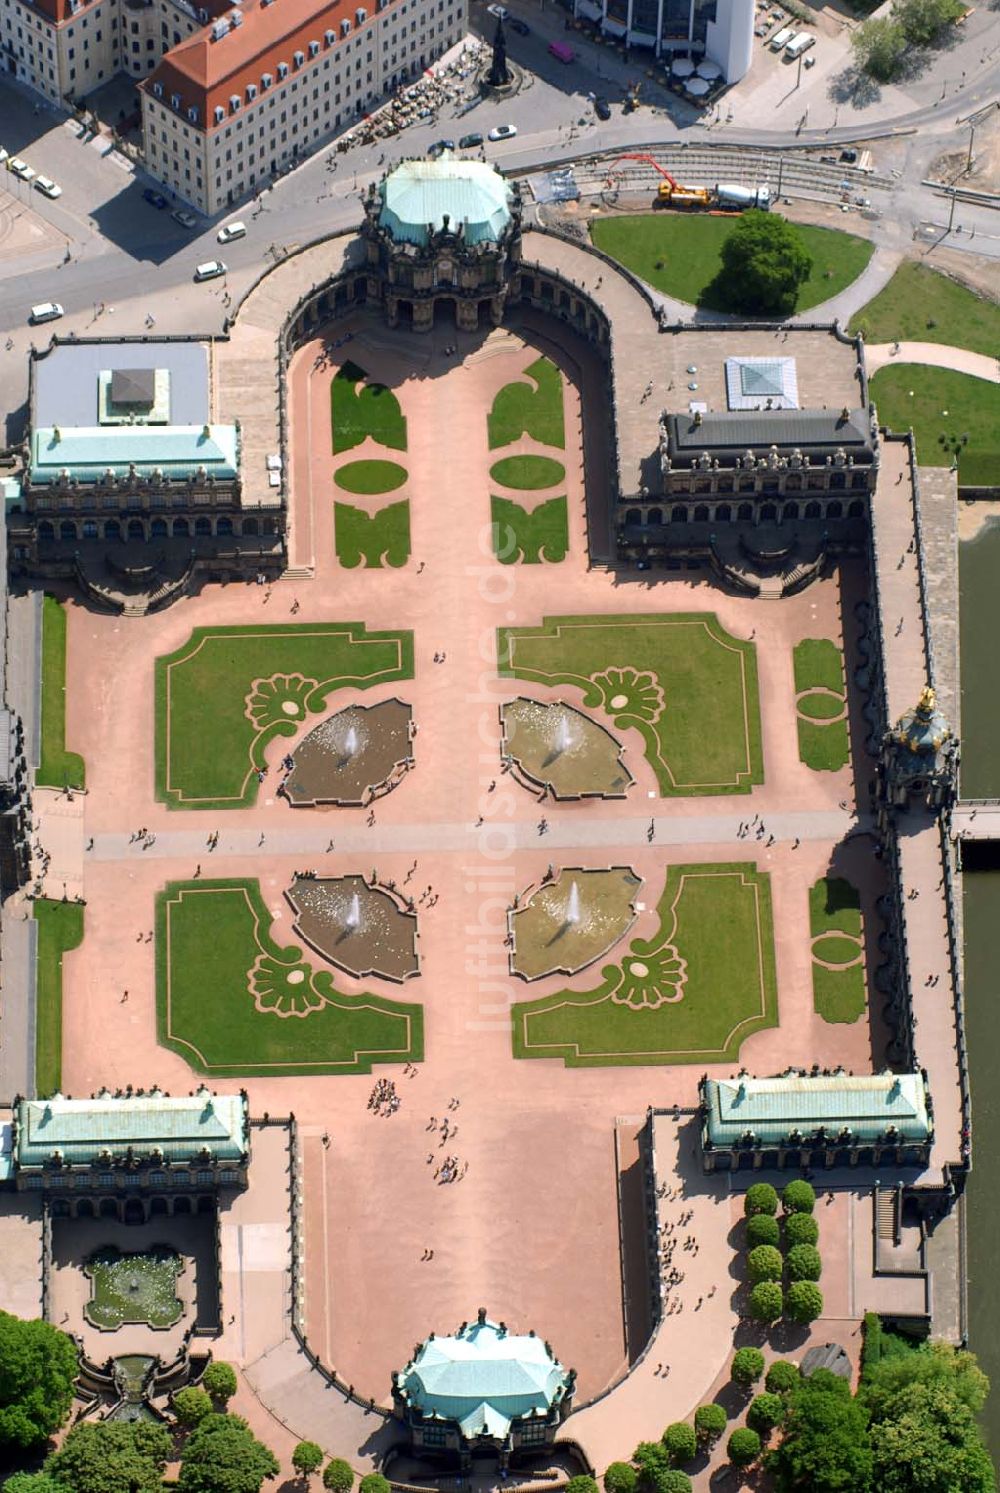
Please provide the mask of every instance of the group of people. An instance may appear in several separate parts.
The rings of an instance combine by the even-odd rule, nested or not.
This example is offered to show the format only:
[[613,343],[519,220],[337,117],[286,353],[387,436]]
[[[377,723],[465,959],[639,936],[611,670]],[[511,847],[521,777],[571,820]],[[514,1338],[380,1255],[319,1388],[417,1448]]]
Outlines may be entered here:
[[401,1103],[394,1081],[386,1078],[380,1078],[376,1082],[370,1094],[367,1106],[369,1110],[384,1117],[388,1117],[397,1112]]

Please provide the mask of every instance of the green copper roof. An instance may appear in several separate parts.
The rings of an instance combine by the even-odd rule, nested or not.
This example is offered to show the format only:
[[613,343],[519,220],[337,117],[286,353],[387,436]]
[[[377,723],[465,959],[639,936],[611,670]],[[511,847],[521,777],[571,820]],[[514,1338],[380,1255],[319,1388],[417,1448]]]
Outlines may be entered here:
[[923,1078],[917,1073],[856,1076],[840,1073],[829,1075],[765,1078],[739,1077],[727,1080],[705,1080],[701,1088],[706,1110],[705,1133],[712,1146],[728,1147],[746,1142],[747,1132],[764,1145],[787,1142],[794,1131],[806,1137],[822,1127],[834,1138],[847,1128],[856,1144],[883,1139],[890,1126],[894,1126],[901,1141],[926,1141],[932,1133]]
[[17,1108],[14,1158],[16,1167],[39,1167],[59,1157],[68,1165],[86,1165],[101,1159],[103,1152],[117,1158],[129,1150],[142,1159],[158,1151],[166,1161],[189,1162],[205,1149],[218,1161],[237,1161],[249,1151],[249,1121],[243,1095],[215,1095],[203,1086],[194,1095],[172,1099],[155,1090],[144,1096],[115,1097],[103,1092],[92,1099],[70,1100],[58,1094],[47,1100],[20,1100]]
[[82,481],[97,481],[109,468],[118,476],[126,476],[133,465],[139,475],[151,475],[159,468],[166,477],[184,479],[195,476],[200,468],[220,479],[233,479],[238,475],[239,441],[237,428],[232,425],[183,426],[148,426],[137,424],[108,427],[41,427],[33,432],[31,450],[31,479],[33,483],[55,482],[63,470]]
[[510,1334],[490,1320],[470,1324],[453,1336],[430,1339],[423,1344],[414,1361],[399,1375],[398,1389],[412,1407],[427,1416],[458,1423],[468,1439],[484,1435],[501,1439],[507,1435],[512,1419],[538,1414],[544,1417],[565,1392],[568,1374],[538,1337]]
[[463,225],[466,244],[498,241],[509,223],[511,190],[505,179],[490,164],[472,160],[459,160],[447,152],[436,161],[405,161],[387,176],[381,187],[382,205],[379,222],[397,242],[407,242],[422,246],[428,244],[428,225],[436,233],[443,228],[446,214],[453,232]]

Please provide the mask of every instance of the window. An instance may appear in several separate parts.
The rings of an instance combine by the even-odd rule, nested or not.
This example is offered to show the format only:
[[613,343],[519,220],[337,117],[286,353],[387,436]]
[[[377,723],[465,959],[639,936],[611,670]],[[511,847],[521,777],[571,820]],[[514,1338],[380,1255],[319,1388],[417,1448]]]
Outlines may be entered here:
[[198,1171],[196,1178],[198,1185],[211,1185],[214,1179],[214,1174],[210,1171]]
[[98,1185],[108,1187],[114,1186],[115,1181],[114,1174],[110,1172],[104,1172],[98,1174]]
[[227,1184],[237,1183],[240,1179],[240,1175],[238,1171],[234,1170],[224,1170],[219,1173],[219,1178],[222,1183]]

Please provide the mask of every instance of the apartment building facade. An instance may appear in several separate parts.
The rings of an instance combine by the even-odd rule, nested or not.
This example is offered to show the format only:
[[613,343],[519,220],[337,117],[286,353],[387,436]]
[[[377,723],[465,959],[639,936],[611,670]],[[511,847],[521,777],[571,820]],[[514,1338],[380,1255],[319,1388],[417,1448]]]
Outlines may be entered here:
[[169,189],[209,216],[265,186],[273,177],[313,152],[326,139],[347,128],[389,91],[419,74],[466,34],[468,0],[320,0],[247,0],[227,7],[225,13],[168,52],[141,85],[144,149],[147,168]]

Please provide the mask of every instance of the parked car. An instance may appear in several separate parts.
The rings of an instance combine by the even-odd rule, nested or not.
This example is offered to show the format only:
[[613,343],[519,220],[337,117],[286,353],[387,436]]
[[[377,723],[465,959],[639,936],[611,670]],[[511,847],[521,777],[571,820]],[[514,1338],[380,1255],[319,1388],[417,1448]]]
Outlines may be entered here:
[[194,281],[200,282],[225,275],[227,271],[227,265],[220,260],[212,260],[198,265],[194,275]]
[[487,11],[497,19],[503,21],[507,20],[508,16],[508,12],[503,5],[496,3],[492,3],[487,6]]
[[446,151],[453,151],[455,148],[455,142],[450,139],[441,139],[431,144],[427,153],[430,158],[435,159]]
[[605,121],[611,119],[611,107],[609,102],[606,97],[598,96],[594,101],[594,109],[598,118]]
[[142,194],[143,200],[159,210],[167,208],[167,199],[161,194],[150,188],[145,188]]
[[461,137],[458,143],[460,149],[468,149],[482,146],[484,142],[484,137],[482,133],[478,132],[474,132]]
[[23,160],[17,157],[10,157],[7,162],[7,169],[24,181],[31,181],[36,175],[35,171]]
[[530,34],[530,29],[529,25],[518,17],[510,16],[508,20],[508,24],[511,30],[522,36],[526,36]]
[[0,146],[0,164],[5,163],[9,158],[9,152],[4,148]]
[[853,148],[848,148],[841,151],[839,157],[840,161],[849,164],[853,164],[857,162],[858,158],[858,151]]
[[37,324],[60,318],[65,314],[63,308],[59,303],[51,302],[45,302],[31,307],[29,319],[32,324]]
[[186,210],[179,209],[172,212],[171,216],[174,221],[186,228],[191,229],[197,227],[197,219],[194,214]]
[[236,221],[221,228],[217,235],[218,242],[225,244],[245,236],[247,232],[246,225],[241,221]]
[[62,188],[49,178],[42,176],[38,176],[34,182],[35,188],[51,199],[55,199],[62,195]]
[[503,124],[495,127],[489,131],[488,138],[491,142],[496,142],[506,140],[512,138],[518,134],[517,127],[511,124]]

